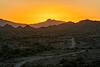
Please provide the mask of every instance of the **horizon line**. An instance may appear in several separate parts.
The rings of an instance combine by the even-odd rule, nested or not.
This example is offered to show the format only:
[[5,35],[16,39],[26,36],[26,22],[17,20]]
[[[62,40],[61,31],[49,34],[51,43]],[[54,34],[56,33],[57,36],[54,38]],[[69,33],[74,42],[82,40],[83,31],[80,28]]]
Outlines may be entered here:
[[0,18],[0,20],[6,21],[11,23],[24,25],[34,25],[38,24],[43,23],[49,20],[53,21],[57,21],[66,23],[70,22],[75,23],[79,23],[81,21],[85,20],[96,21],[100,21],[100,20],[87,19],[83,19],[76,22],[72,21],[66,21],[62,20],[50,19],[51,18],[44,20],[46,21],[41,21],[37,23],[28,24],[26,23],[18,23],[18,22],[6,19]]

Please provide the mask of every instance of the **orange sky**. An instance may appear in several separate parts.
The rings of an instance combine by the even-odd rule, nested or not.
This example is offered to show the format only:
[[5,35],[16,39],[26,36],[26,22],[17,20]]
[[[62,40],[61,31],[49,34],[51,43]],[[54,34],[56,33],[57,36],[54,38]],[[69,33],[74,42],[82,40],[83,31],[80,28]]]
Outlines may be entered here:
[[6,19],[12,21],[19,23],[23,23],[28,24],[38,23],[44,21],[48,19],[53,19],[67,21],[73,21],[75,22],[83,19],[87,19],[100,20],[100,6],[99,8],[100,4],[99,5],[100,1],[100,0],[0,0],[0,18]]

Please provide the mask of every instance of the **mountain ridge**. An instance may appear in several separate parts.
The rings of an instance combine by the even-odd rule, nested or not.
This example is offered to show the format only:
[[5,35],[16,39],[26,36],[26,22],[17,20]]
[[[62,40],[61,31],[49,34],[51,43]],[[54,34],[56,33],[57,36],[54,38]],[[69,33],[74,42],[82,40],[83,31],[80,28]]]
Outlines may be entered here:
[[82,20],[76,23],[71,21],[68,22],[57,20],[52,19],[54,20],[51,19],[47,19],[46,21],[38,23],[39,24],[28,24],[30,25],[26,24],[14,23],[14,22],[2,19],[0,19],[0,26],[6,26],[7,24],[12,26],[14,27],[18,27],[22,26],[20,27],[30,26],[34,28],[46,27],[58,25],[58,26],[61,25],[69,25],[69,26],[74,24],[81,25],[79,26],[83,25],[87,25],[100,24],[100,21],[89,20],[89,19]]
[[0,26],[4,26],[8,24],[9,25],[10,25],[14,27],[22,26],[22,27],[26,25],[27,24],[22,24],[13,22],[8,20],[2,19],[0,19]]

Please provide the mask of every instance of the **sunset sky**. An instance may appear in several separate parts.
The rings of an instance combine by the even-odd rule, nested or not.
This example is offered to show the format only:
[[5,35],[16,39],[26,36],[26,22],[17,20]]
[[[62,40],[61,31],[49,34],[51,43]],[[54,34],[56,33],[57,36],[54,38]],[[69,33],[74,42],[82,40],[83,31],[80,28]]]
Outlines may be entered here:
[[12,21],[19,23],[23,23],[28,24],[38,23],[46,20],[49,19],[61,20],[66,21],[72,21],[76,22],[83,19],[87,19],[100,20],[100,0],[0,0],[0,18],[3,19],[9,20]]

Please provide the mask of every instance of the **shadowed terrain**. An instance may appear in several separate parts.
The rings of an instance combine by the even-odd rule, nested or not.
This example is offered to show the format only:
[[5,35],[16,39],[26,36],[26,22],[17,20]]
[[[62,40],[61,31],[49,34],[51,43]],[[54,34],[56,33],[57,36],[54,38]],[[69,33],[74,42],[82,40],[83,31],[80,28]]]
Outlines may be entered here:
[[[92,66],[88,63],[92,63],[95,62],[95,64],[99,65],[100,53],[99,54],[100,48],[100,21],[84,20],[80,21],[77,23],[72,22],[68,22],[66,23],[62,21],[58,21],[49,19],[49,20],[45,21],[47,22],[40,23],[38,27],[37,28],[32,26],[33,25],[26,25],[22,26],[19,24],[18,23],[16,27],[16,25],[9,21],[9,22],[4,20],[0,20],[0,55],[0,60],[4,65],[8,63],[11,64],[13,64],[18,63],[22,61],[23,62],[27,61],[28,56],[30,58],[33,56],[40,58],[41,58],[42,56],[43,60],[41,60],[41,61],[45,63],[46,62],[44,59],[45,59],[50,56],[53,57],[54,55],[55,61],[56,61],[58,60],[55,58],[61,55],[61,56],[68,53],[70,53],[73,55],[69,55],[63,59],[58,63],[59,66],[55,65],[58,67],[63,67],[68,65],[70,66],[74,64],[77,65],[79,62],[81,65],[83,64],[87,65],[85,64]],[[86,57],[82,64],[80,58],[79,60],[75,59],[75,58],[79,58],[80,54],[81,56],[81,58],[84,59],[83,57]],[[32,61],[32,62],[25,63],[25,66],[30,65],[31,65],[35,62]],[[84,50],[86,51],[85,54],[88,56],[84,56],[84,53],[80,53],[79,52]],[[72,59],[69,59],[69,56],[72,57],[73,57],[74,54],[75,56],[76,57]],[[50,60],[52,59],[48,59],[47,58],[47,63]],[[55,23],[54,25],[50,25],[53,23]],[[74,47],[73,46],[73,42],[75,42],[74,45]],[[15,59],[18,58],[19,58],[19,60]],[[71,60],[73,60],[74,59],[73,63]],[[20,59],[25,58],[22,60]],[[39,66],[39,63],[35,63],[38,64]],[[47,26],[47,27],[45,26],[46,24]],[[87,52],[88,49],[89,52]],[[77,51],[78,53],[78,54],[76,53]],[[38,61],[37,58],[36,61]],[[53,58],[52,61],[54,61]],[[77,62],[77,63],[74,62],[78,61]],[[98,63],[96,62],[97,60],[98,62]],[[60,66],[61,64],[63,66]],[[6,24],[1,24],[4,23]],[[27,66],[30,67],[32,66]],[[72,46],[73,48],[71,48]],[[75,51],[75,55],[74,53]],[[62,56],[61,58],[63,58]],[[32,60],[34,60],[33,58]],[[89,59],[86,59],[87,58]],[[89,62],[86,62],[87,61]]]

